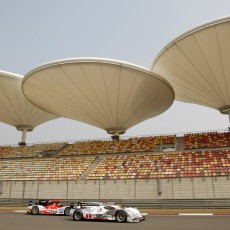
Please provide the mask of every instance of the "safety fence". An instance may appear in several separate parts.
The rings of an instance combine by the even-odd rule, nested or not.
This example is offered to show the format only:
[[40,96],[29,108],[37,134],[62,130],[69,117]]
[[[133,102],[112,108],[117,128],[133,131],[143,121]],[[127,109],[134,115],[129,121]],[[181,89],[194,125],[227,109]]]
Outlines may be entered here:
[[0,199],[45,199],[49,198],[73,200],[86,200],[90,199],[97,200],[157,200],[170,199],[174,200],[179,199],[230,199],[230,182],[229,177],[222,176],[224,177],[208,177],[186,178],[153,179],[105,180],[79,180],[45,181],[0,181]]

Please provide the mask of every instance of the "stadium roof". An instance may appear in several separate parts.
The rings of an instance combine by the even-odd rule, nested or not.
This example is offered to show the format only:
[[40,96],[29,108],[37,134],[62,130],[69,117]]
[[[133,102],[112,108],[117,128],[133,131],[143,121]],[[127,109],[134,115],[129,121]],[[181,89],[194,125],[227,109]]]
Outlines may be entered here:
[[175,98],[178,100],[201,105],[216,109],[225,114],[229,114],[230,108],[230,17],[225,17],[202,25],[191,30],[183,34],[168,44],[158,55],[154,61],[152,68],[153,72],[158,74],[168,80],[172,85],[175,91]]
[[22,86],[23,92],[27,99],[32,103],[43,110],[63,117],[72,119],[92,125],[105,130],[114,136],[118,136],[123,133],[129,128],[145,120],[161,114],[169,108],[174,100],[174,92],[170,84],[165,80],[145,68],[128,63],[109,59],[95,58],[80,58],[76,59],[68,59],[55,61],[40,66],[27,73],[24,79]]
[[[26,132],[27,131],[31,131],[37,126],[49,120],[57,118],[57,116],[43,111],[36,107],[28,101],[25,97],[22,92],[21,85],[23,76],[11,73],[0,71],[0,122],[8,124],[15,127],[20,131]],[[22,143],[26,137],[24,135]]]

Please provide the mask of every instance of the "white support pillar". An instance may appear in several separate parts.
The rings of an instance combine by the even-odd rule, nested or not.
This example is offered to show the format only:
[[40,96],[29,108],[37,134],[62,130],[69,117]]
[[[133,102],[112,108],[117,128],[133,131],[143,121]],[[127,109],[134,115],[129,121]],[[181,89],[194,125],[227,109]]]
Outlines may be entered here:
[[22,135],[21,142],[19,142],[19,145],[26,145],[26,136],[27,132],[28,132],[32,131],[34,127],[27,125],[19,125],[21,126],[16,126],[16,129],[22,132]]
[[26,143],[26,137],[27,131],[28,130],[24,129],[23,128],[22,133],[21,143]]
[[221,114],[225,114],[229,116],[229,124],[228,129],[230,132],[230,105],[226,106],[224,106],[218,109],[219,110]]
[[228,115],[229,117],[229,129],[230,127],[230,111]]

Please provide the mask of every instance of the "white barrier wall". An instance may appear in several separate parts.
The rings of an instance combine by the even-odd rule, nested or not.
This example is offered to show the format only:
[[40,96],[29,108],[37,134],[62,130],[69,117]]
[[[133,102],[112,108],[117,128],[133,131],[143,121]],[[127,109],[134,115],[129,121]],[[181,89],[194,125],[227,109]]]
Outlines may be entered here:
[[20,181],[11,181],[10,194],[11,197],[16,198],[23,198],[24,184],[27,182],[22,181],[24,182]]
[[229,177],[221,177],[217,179],[213,178],[214,191],[213,191],[216,198],[229,197],[230,189],[230,182]]
[[36,197],[37,199],[37,194],[39,186],[39,182],[37,181],[27,181],[25,185],[25,186],[24,198],[31,198]]
[[[216,198],[214,193],[214,189],[213,178],[211,177],[207,178],[195,178],[197,179],[193,180],[194,194],[194,198]],[[220,178],[217,179],[220,180]],[[219,189],[221,188],[216,188]]]
[[38,185],[39,185],[38,194],[38,198],[42,198],[46,199],[50,197],[55,197],[63,199],[66,199],[67,195],[67,181],[40,181]]
[[7,182],[1,182],[2,188],[2,193],[0,195],[0,199],[1,197],[4,198],[9,198],[10,193],[10,189],[11,185],[10,187],[11,182],[9,181]]
[[97,181],[93,181],[79,180],[77,181],[69,181],[68,184],[68,190],[67,199],[94,199],[95,197],[99,197],[99,190],[100,192],[99,182]]
[[192,197],[194,197],[194,191],[193,182],[190,178],[188,179],[186,178],[180,179],[176,178],[178,179],[171,180],[172,186],[172,198],[177,199],[188,199]]
[[135,184],[135,180],[133,180],[134,182],[135,187],[134,194],[135,194],[134,197],[136,199],[151,199],[153,197],[158,197],[157,186],[157,180],[136,180],[136,182]]
[[61,199],[103,199],[107,200],[118,199],[185,199],[230,198],[230,181],[228,177],[208,177],[204,178],[194,178],[158,179],[151,179],[147,180],[143,179],[137,180],[89,180],[67,181],[1,181],[1,189],[0,198],[9,198],[44,199],[50,198]]

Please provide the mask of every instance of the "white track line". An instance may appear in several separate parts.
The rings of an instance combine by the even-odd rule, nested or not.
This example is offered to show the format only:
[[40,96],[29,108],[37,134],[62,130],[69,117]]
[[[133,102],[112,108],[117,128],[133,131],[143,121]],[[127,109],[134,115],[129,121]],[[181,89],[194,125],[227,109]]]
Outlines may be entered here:
[[213,213],[180,213],[177,215],[184,216],[213,216]]

